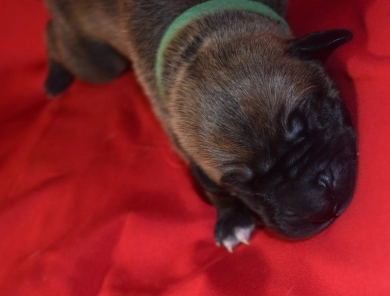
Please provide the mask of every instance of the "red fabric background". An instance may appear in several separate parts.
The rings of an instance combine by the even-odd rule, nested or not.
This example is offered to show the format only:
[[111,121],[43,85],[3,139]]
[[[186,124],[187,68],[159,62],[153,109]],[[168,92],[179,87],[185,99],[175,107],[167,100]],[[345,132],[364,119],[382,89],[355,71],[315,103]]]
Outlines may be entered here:
[[341,89],[342,95],[353,112],[359,135],[359,174],[355,198],[345,213],[329,228],[312,239],[296,242],[281,240],[266,231],[255,231],[250,246],[240,246],[231,254],[215,246],[212,235],[215,211],[199,199],[186,170],[169,145],[132,73],[106,85],[94,86],[78,81],[57,100],[48,101],[42,90],[46,67],[43,32],[48,16],[41,0],[2,0],[0,14],[0,263],[0,295],[23,295],[98,296],[142,295],[390,295],[390,227],[388,221],[390,210],[389,152],[390,110],[390,6],[387,0],[291,0],[288,19],[294,32],[298,35],[321,29],[344,27],[354,29],[354,41],[338,50],[326,64]]

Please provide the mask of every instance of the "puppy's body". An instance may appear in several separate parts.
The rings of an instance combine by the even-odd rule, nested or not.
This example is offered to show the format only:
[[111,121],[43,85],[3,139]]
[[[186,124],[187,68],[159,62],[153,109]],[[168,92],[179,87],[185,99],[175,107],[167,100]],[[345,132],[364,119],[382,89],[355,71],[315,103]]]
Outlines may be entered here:
[[[167,1],[154,0],[150,1],[126,1],[100,0],[92,2],[88,1],[57,0],[53,1],[47,0],[47,5],[53,16],[47,30],[49,49],[54,61],[58,61],[73,74],[86,81],[97,83],[105,82],[115,78],[125,70],[125,61],[130,61],[139,81],[148,96],[153,102],[153,107],[169,135],[171,128],[166,127],[168,102],[159,95],[156,87],[155,68],[156,52],[164,32],[174,19],[189,8],[206,1],[183,1],[179,0]],[[273,22],[263,17],[261,22],[258,21],[259,16],[246,12],[233,12],[233,13],[210,17],[187,28],[176,40],[181,43],[182,49],[177,48],[169,57],[173,60],[183,60],[182,53],[190,45],[199,32],[221,41],[219,46],[224,47],[224,43],[229,43],[232,34],[236,36],[237,32],[245,32],[245,39],[256,38],[253,34],[260,32],[264,35],[273,31],[287,38],[292,37]],[[109,44],[123,58],[113,63],[118,65],[102,67],[101,62],[107,59],[105,51],[99,48]],[[267,3],[277,12],[284,16],[286,8],[285,1],[257,1]],[[170,70],[167,78],[172,84],[177,78],[179,68]],[[268,43],[272,38],[265,39],[259,38],[261,42],[258,46]],[[205,57],[207,65],[209,57]]]
[[[113,79],[125,71],[129,59],[140,82],[151,101],[155,112],[178,151],[190,166],[195,177],[204,188],[218,212],[215,234],[216,240],[230,249],[240,241],[247,242],[255,220],[259,220],[277,232],[289,237],[306,237],[319,232],[331,223],[345,208],[350,200],[354,187],[356,164],[356,138],[345,110],[338,98],[337,91],[317,60],[317,55],[346,42],[349,37],[347,31],[331,31],[314,35],[301,39],[294,39],[288,29],[274,19],[250,12],[238,10],[223,10],[194,20],[175,35],[164,53],[162,76],[163,95],[157,85],[155,68],[156,56],[163,34],[175,18],[191,7],[206,1],[154,0],[100,0],[95,2],[76,0],[47,0],[53,18],[47,29],[50,69],[46,87],[48,93],[55,94],[63,90],[76,76],[87,81],[99,83]],[[263,1],[282,16],[286,9],[286,1]]]

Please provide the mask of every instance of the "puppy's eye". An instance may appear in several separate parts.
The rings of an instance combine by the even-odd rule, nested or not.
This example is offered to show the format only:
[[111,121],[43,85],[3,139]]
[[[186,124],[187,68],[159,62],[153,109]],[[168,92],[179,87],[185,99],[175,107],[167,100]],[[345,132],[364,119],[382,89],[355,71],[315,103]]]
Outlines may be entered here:
[[290,210],[286,210],[284,213],[285,215],[291,217],[295,217],[296,215],[296,213],[294,211]]
[[304,115],[297,111],[298,110],[292,112],[289,117],[287,121],[287,135],[289,139],[294,139],[300,136],[302,136],[301,135],[305,128],[305,122]]

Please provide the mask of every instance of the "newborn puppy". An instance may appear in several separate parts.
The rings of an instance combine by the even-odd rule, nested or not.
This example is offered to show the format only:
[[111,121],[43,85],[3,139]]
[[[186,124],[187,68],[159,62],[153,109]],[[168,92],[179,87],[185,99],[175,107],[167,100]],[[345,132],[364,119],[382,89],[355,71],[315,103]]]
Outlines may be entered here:
[[320,232],[329,225],[345,210],[353,195],[356,173],[356,135],[345,107],[339,98],[337,89],[325,72],[320,62],[339,46],[350,40],[352,36],[349,30],[337,29],[317,32],[295,39],[283,18],[286,10],[286,1],[277,0],[259,1],[218,0],[214,1],[188,0],[46,0],[52,16],[46,30],[49,61],[49,71],[45,86],[48,95],[55,95],[63,91],[75,77],[94,83],[103,83],[118,77],[127,69],[129,60],[152,105],[156,114],[178,152],[188,164],[195,177],[218,212],[214,233],[217,244],[222,244],[230,251],[240,242],[247,243],[255,224],[263,224],[280,235],[290,238],[307,238]]

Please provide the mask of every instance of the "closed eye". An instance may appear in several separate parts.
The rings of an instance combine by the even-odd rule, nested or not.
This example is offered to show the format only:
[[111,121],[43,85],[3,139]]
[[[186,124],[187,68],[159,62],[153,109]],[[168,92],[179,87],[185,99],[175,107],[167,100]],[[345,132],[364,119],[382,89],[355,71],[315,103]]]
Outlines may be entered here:
[[290,217],[296,217],[297,216],[295,212],[291,210],[287,210],[283,213],[287,216]]

